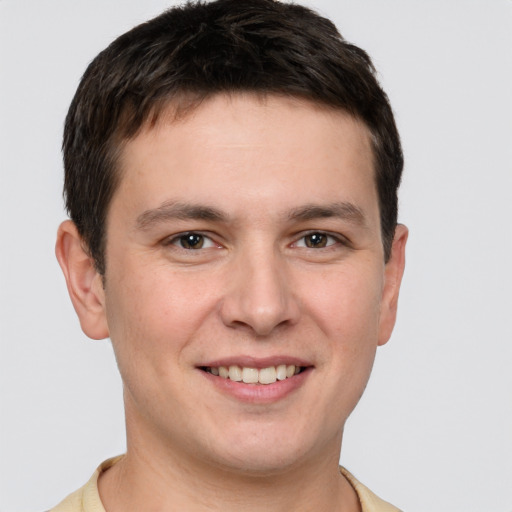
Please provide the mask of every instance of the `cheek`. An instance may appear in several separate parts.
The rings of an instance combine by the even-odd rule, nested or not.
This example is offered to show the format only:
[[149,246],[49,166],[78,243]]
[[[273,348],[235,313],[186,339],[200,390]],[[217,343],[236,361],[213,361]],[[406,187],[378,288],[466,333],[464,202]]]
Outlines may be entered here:
[[[376,342],[378,330],[382,289],[382,278],[377,269],[370,266],[355,268],[354,264],[346,267],[327,272],[310,281],[302,296],[307,298],[308,308],[314,318],[316,323],[330,339],[348,346],[353,345],[352,349],[357,349],[361,341]],[[311,286],[315,281],[317,285]]]
[[139,361],[148,360],[156,367],[166,365],[166,354],[176,359],[176,353],[182,352],[204,322],[212,307],[213,297],[204,286],[201,279],[186,272],[173,272],[163,267],[147,266],[141,265],[140,261],[135,265],[130,265],[125,262],[118,267],[125,269],[123,273],[113,271],[107,282],[106,305],[110,333],[120,365],[122,357]]
[[328,343],[323,362],[331,373],[331,378],[336,384],[332,389],[332,396],[327,397],[328,401],[339,403],[341,394],[345,397],[339,405],[341,416],[348,415],[357,403],[368,381],[375,357],[378,340],[381,293],[382,295],[381,277],[378,266],[368,266],[357,268],[347,266],[331,273],[323,279],[316,280],[324,285],[316,288],[316,292],[310,295],[309,311],[313,318],[313,324],[321,329]]

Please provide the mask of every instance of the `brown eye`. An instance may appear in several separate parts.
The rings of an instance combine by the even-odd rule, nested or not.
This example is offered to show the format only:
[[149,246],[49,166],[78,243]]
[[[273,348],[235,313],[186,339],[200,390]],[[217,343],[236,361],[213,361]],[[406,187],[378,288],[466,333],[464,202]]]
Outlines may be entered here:
[[203,248],[204,244],[204,236],[199,234],[194,233],[190,233],[179,237],[178,241],[180,246],[185,249],[199,249]]
[[328,238],[327,234],[317,233],[312,233],[304,237],[304,242],[307,248],[323,248],[327,246]]

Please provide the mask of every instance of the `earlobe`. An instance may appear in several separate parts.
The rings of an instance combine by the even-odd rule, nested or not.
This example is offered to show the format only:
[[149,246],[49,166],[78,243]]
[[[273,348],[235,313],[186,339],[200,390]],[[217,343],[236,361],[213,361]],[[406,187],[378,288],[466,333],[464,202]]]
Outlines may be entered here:
[[61,224],[58,231],[55,251],[57,258],[65,277],[69,294],[75,310],[79,318],[83,332],[92,339],[103,339],[109,336],[105,307],[105,298],[101,274],[96,271],[93,260],[85,249],[84,244],[73,221],[67,220]]
[[390,259],[385,266],[384,284],[382,297],[380,319],[378,345],[383,345],[389,340],[396,321],[397,307],[400,288],[405,266],[405,249],[408,236],[408,230],[406,226],[398,224],[395,231]]

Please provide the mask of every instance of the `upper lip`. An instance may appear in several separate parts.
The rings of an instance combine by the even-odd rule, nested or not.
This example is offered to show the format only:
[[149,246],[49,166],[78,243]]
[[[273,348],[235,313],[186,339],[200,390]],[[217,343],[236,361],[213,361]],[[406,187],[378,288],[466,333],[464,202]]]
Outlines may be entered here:
[[293,365],[303,367],[313,366],[311,363],[305,360],[294,356],[280,355],[264,357],[254,357],[246,355],[242,355],[238,356],[233,356],[212,360],[199,365],[199,367],[218,367],[223,366],[228,367],[234,365],[242,367],[253,368],[259,369],[286,364],[287,365]]

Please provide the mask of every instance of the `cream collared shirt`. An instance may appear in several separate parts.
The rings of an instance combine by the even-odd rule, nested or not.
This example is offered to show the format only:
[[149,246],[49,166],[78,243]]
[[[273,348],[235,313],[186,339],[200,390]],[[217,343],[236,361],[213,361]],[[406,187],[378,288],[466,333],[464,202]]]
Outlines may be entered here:
[[[83,487],[70,495],[66,498],[58,505],[48,512],[106,512],[101,501],[98,490],[97,482],[100,474],[108,469],[120,459],[120,457],[115,457],[104,462],[100,465],[91,478]],[[383,501],[362,484],[344,468],[340,467],[340,471],[348,480],[356,492],[361,504],[362,512],[400,512],[400,510],[387,502]]]

